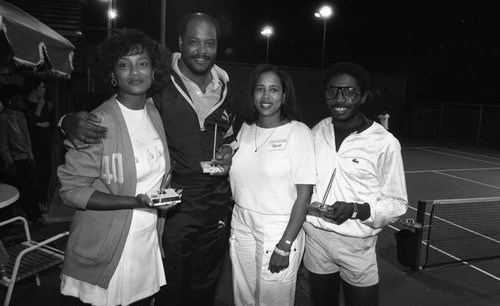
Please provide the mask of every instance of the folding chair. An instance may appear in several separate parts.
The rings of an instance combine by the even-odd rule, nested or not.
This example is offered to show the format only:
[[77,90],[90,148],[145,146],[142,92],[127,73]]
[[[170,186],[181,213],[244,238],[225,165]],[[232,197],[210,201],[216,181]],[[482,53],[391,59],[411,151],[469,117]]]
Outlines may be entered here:
[[32,276],[36,276],[36,282],[37,286],[41,286],[39,273],[55,266],[62,264],[64,259],[64,252],[56,248],[49,246],[49,244],[59,239],[69,235],[68,231],[57,234],[41,242],[32,241],[27,221],[25,218],[18,216],[0,223],[0,227],[16,221],[22,221],[24,228],[26,240],[15,245],[10,246],[6,248],[9,258],[6,267],[7,276],[0,278],[0,284],[8,288],[4,302],[4,306],[9,305],[15,283]]

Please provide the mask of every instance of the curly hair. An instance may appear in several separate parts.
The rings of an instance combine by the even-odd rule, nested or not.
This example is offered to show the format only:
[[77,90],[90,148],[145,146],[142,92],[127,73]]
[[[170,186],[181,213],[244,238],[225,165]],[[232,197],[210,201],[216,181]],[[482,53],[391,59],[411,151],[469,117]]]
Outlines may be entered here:
[[252,72],[249,79],[243,100],[243,104],[240,107],[239,115],[242,121],[246,122],[248,124],[252,124],[257,121],[259,114],[254,104],[254,98],[253,94],[255,90],[259,77],[264,73],[268,72],[272,72],[276,74],[280,81],[285,99],[280,108],[280,115],[281,119],[294,120],[302,121],[302,117],[296,96],[293,82],[289,74],[277,66],[267,64],[263,64],[256,67]]
[[97,55],[97,59],[98,67],[104,80],[110,81],[111,75],[119,59],[124,56],[141,54],[145,50],[148,52],[155,78],[151,86],[148,91],[148,96],[150,96],[165,86],[171,71],[171,53],[168,49],[152,39],[150,36],[138,30],[132,29],[127,29],[121,31],[117,34],[105,40],[100,46]]

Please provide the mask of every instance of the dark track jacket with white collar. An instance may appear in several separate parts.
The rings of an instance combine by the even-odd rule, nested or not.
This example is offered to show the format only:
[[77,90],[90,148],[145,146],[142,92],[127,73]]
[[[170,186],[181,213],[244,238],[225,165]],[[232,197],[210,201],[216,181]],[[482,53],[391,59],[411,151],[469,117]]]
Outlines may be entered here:
[[[205,120],[203,128],[201,127],[195,110],[192,105],[187,99],[191,99],[189,93],[179,75],[173,69],[171,75],[165,87],[153,96],[153,100],[160,113],[165,129],[171,159],[176,162],[172,177],[172,187],[183,189],[183,201],[168,214],[186,213],[186,217],[182,221],[176,220],[177,226],[182,226],[190,222],[201,225],[210,224],[225,217],[229,205],[231,194],[227,176],[219,177],[203,173],[199,161],[208,161],[213,158],[214,136],[215,125],[217,125],[216,149],[223,144],[231,144],[236,138],[236,134],[232,127],[235,119],[236,107],[227,78],[219,77],[223,83],[222,95],[216,107]],[[220,67],[214,66],[217,71],[223,71]]]

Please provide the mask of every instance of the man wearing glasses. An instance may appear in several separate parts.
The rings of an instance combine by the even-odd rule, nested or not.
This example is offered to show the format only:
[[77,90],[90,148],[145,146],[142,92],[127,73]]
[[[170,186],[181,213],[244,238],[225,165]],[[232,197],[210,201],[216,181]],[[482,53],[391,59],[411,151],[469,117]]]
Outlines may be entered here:
[[400,145],[397,139],[381,125],[366,118],[360,111],[369,96],[369,76],[363,68],[353,63],[340,63],[335,65],[326,72],[325,85],[325,101],[332,115],[318,123],[312,130],[315,144],[317,180],[312,198],[311,211],[304,225],[306,236],[306,249],[304,257],[304,264],[308,271],[312,295],[316,305],[339,305],[340,288],[342,287],[346,305],[378,305],[378,288],[379,278],[375,248],[378,233],[386,226],[397,221],[407,210],[408,204],[403,164]]

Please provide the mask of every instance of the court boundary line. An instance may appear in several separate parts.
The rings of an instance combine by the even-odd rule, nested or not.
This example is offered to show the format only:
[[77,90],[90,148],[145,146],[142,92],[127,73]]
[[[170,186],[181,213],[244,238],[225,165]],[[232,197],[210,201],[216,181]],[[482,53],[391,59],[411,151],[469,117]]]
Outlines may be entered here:
[[448,169],[428,170],[417,170],[405,171],[405,174],[426,173],[433,172],[441,172],[468,171],[479,171],[496,170],[500,170],[500,167],[496,167],[492,168],[470,168],[452,169]]
[[488,158],[495,159],[500,161],[500,157],[491,156],[482,154],[474,153],[467,152],[458,150],[450,149],[441,147],[431,146],[425,146],[421,147],[402,147],[402,149],[438,149],[465,154],[475,156]]
[[497,240],[493,238],[480,233],[450,221],[444,219],[436,216],[433,218],[449,224],[458,228],[476,235],[481,237],[487,240],[500,244],[500,241]]
[[500,190],[500,187],[498,186],[488,184],[480,182],[474,180],[468,179],[453,175],[445,173],[438,172],[434,171],[435,173],[454,178],[465,181],[481,185],[489,187]]
[[[498,281],[500,281],[500,277],[498,277],[476,266],[472,264],[467,261],[464,261],[457,257],[434,246],[430,245],[428,246],[438,252],[440,252],[449,257],[453,259],[463,263],[463,264],[472,268]],[[423,241],[421,243],[427,246],[427,243]]]
[[[500,166],[500,163],[489,161],[482,160],[460,155],[447,153],[443,152],[433,151],[432,148],[439,148],[437,147],[431,147],[431,149],[422,147],[423,148],[420,148],[416,147],[416,149],[423,151],[439,154],[449,156],[460,158],[464,159],[469,160],[491,164],[498,166]],[[488,156],[482,155],[475,155],[477,156],[486,157]],[[463,153],[467,154],[469,153],[458,151],[454,151]]]

